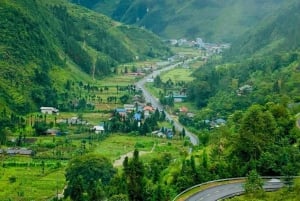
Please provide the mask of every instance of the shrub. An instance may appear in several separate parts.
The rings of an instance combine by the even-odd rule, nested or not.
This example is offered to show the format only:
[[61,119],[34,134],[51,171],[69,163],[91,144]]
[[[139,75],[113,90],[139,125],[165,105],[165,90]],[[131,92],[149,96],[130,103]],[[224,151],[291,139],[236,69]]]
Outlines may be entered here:
[[11,183],[15,183],[17,178],[14,176],[10,176],[9,179],[10,184]]

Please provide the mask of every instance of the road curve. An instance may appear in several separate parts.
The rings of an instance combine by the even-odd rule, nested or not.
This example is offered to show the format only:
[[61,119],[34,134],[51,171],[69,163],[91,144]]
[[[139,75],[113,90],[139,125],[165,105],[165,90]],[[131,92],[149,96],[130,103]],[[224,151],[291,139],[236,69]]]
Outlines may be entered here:
[[[171,69],[176,67],[181,64],[183,63],[181,62],[177,62],[179,63],[171,64],[161,69],[154,71],[150,74],[146,76],[137,82],[135,84],[137,88],[141,89],[145,98],[145,101],[151,103],[153,107],[157,108],[160,110],[164,110],[163,106],[159,103],[159,100],[155,97],[145,88],[145,84],[149,78],[153,78],[160,74],[161,72],[171,70]],[[174,120],[172,116],[168,113],[165,111],[166,117],[169,121],[170,120],[174,122],[175,129],[180,132],[181,132],[184,127],[178,122]],[[190,140],[193,145],[197,145],[199,144],[199,140],[197,136],[190,132],[186,130],[186,137],[187,135],[190,139]]]
[[[220,185],[206,189],[197,193],[193,195],[184,201],[218,201],[216,200],[232,197],[244,193],[244,189],[243,186],[244,182],[238,182],[236,183],[235,183]],[[270,180],[265,180],[265,182],[263,188],[267,191],[272,191],[277,190],[283,187],[283,183],[280,180],[276,179],[268,179]]]

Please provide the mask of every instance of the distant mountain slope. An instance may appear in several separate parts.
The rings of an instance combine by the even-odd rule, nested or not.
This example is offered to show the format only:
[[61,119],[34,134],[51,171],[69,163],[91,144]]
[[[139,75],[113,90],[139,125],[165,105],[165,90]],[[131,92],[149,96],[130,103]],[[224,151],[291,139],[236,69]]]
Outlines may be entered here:
[[251,29],[268,15],[276,13],[276,10],[280,8],[288,2],[281,0],[230,0],[226,1],[212,0],[192,0],[188,1],[180,0],[117,0],[110,1],[106,0],[95,0],[91,1],[87,0],[71,0],[75,3],[79,3],[90,8],[110,16],[119,21],[130,24],[134,24],[145,27],[150,30],[166,38],[192,37],[202,37],[207,40],[218,41],[233,41],[239,36]]
[[290,4],[283,8],[278,12],[272,16],[263,21],[256,27],[238,39],[233,45],[232,54],[240,55],[267,54],[279,52],[289,51],[299,49],[300,45],[300,40],[299,42],[300,34],[300,15],[299,11],[300,7],[300,2],[289,2]]
[[39,0],[10,0],[8,1],[0,1],[0,98],[0,106],[2,108],[7,106],[9,110],[21,113],[25,113],[34,110],[43,105],[56,105],[56,97],[66,80],[71,78],[77,80],[83,78],[88,79],[89,76],[101,77],[112,71],[111,68],[116,66],[121,63],[133,61],[137,57],[142,58],[157,57],[170,54],[170,52],[159,38],[148,31],[123,25],[112,20],[105,16],[87,9],[67,2],[63,0],[53,0],[49,1]]

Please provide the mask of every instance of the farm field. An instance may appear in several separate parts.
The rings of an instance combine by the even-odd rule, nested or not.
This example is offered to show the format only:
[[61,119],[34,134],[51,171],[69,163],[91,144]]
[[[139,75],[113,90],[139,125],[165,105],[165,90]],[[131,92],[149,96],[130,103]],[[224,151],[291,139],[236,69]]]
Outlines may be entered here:
[[[0,200],[6,201],[13,200],[32,200],[41,201],[48,200],[54,197],[58,191],[60,194],[66,184],[64,174],[69,159],[62,160],[55,154],[57,147],[64,146],[67,145],[63,145],[51,147],[50,144],[54,141],[52,137],[38,137],[35,146],[43,146],[44,155],[49,156],[49,159],[41,159],[38,157],[12,156],[5,156],[1,155],[0,180]],[[55,142],[63,142],[67,139],[69,139],[68,152],[73,153],[72,157],[81,154],[82,145],[82,141],[86,139],[85,153],[96,153],[108,157],[112,163],[123,155],[133,151],[134,149],[138,149],[142,153],[140,158],[144,161],[148,161],[165,153],[171,153],[173,160],[187,153],[189,148],[185,146],[183,140],[171,140],[150,136],[137,136],[133,134],[111,134],[105,138],[100,139],[96,137],[91,138],[95,140],[88,141],[88,136],[91,134],[70,134],[70,135],[59,137],[55,137]],[[63,156],[69,156],[69,153],[64,153]],[[45,148],[44,144],[48,144],[49,148]],[[120,169],[122,166],[118,166]],[[44,153],[49,153],[48,155]]]
[[65,185],[64,168],[66,164],[59,161],[51,160],[43,161],[45,162],[29,159],[25,160],[17,157],[13,157],[6,160],[4,164],[0,168],[0,200],[4,201],[17,200],[15,201],[32,200],[41,201],[48,200],[55,196],[57,192],[61,192]]
[[193,81],[194,78],[192,76],[192,70],[186,68],[180,67],[176,68],[175,68],[167,72],[163,72],[160,76],[163,82],[165,82],[169,80],[169,79],[173,81],[174,82],[189,82]]

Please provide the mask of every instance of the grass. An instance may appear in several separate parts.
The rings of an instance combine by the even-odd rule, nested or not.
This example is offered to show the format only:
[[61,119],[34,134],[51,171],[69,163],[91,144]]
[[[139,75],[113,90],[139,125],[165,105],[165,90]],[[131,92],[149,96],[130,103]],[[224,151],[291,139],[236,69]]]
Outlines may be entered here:
[[[42,201],[47,200],[55,196],[57,191],[61,194],[61,189],[65,186],[64,167],[58,168],[50,167],[46,164],[53,163],[53,161],[46,161],[45,166],[44,175],[41,167],[14,167],[0,168],[0,200],[21,200],[29,200]],[[15,178],[15,181],[12,179]]]
[[[81,141],[89,135],[87,134],[70,134],[66,138],[71,139],[68,146],[64,142],[65,137],[57,137],[53,138],[52,136],[42,137],[38,137],[35,143],[37,147],[44,144],[62,141],[64,145],[60,145],[56,148],[51,148],[39,147],[46,150],[41,153],[55,158],[46,160],[36,159],[30,157],[14,156],[0,156],[2,162],[7,165],[0,167],[0,200],[35,200],[37,201],[48,200],[55,196],[57,189],[60,194],[65,185],[65,179],[64,175],[66,166],[68,161],[66,160],[61,161],[56,159],[52,152],[56,149],[64,149],[64,156],[74,156],[80,154],[75,151],[80,149]],[[164,153],[171,153],[172,157],[175,158],[181,157],[181,153],[188,148],[183,146],[183,141],[177,140],[171,140],[148,136],[142,136],[131,134],[111,134],[110,136],[102,141],[94,140],[86,143],[86,151],[89,152],[102,154],[110,159],[112,163],[123,155],[134,150],[136,148],[142,152],[149,152],[140,156],[142,160],[146,163],[152,159],[157,157]],[[45,170],[43,174],[41,164],[43,160],[45,163]],[[57,162],[60,162],[61,166],[56,166]],[[151,151],[155,143],[155,148],[152,153]],[[66,149],[70,149],[67,154]],[[14,177],[16,181],[11,181]]]
[[119,134],[113,134],[108,138],[98,144],[95,148],[93,152],[101,154],[109,158],[113,161],[119,159],[121,155],[122,155],[134,150],[136,147],[140,151],[145,151],[150,152],[155,143],[156,145],[154,150],[150,156],[145,155],[141,158],[154,158],[164,152],[172,152],[174,157],[178,157],[181,149],[183,149],[182,146],[183,142],[176,140],[169,140],[155,137],[143,136],[139,136]]
[[170,79],[174,82],[178,82],[182,81],[185,82],[189,82],[193,81],[194,78],[191,76],[192,72],[192,70],[184,68],[175,68],[167,72],[163,72],[160,76],[163,82],[165,82]]

